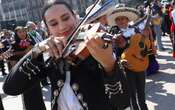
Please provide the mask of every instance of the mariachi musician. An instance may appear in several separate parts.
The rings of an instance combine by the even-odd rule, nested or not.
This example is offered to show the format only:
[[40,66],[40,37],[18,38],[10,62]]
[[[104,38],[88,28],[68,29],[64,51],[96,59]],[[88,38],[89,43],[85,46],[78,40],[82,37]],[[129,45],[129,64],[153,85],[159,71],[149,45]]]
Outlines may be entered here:
[[[134,28],[130,28],[129,26],[129,22],[134,21],[134,22],[138,20],[140,15],[138,11],[132,8],[126,7],[116,7],[116,8],[108,17],[108,19],[109,25],[113,26],[117,26],[118,28],[121,32],[121,34],[117,36],[116,43],[117,47],[119,48],[123,48],[123,51],[119,54],[122,60],[122,62],[125,67],[126,75],[128,80],[129,88],[131,92],[131,108],[134,110],[139,110],[140,107],[141,109],[142,110],[148,110],[145,100],[145,71],[147,68],[149,63],[148,62],[148,57],[147,52],[150,46],[149,38],[146,37]],[[138,100],[138,105],[137,103]]]
[[[103,81],[103,77],[110,77],[117,74],[118,69],[115,67],[117,66],[116,59],[113,57],[111,44],[106,45],[105,41],[101,39],[98,34],[88,35],[84,38],[87,50],[89,51],[90,55],[87,57],[79,55],[73,58],[70,55],[69,58],[65,58],[62,56],[64,47],[66,46],[69,40],[68,38],[76,27],[79,22],[69,5],[64,2],[58,1],[46,5],[44,9],[43,15],[44,21],[47,27],[50,34],[50,38],[36,45],[29,54],[30,57],[25,57],[20,60],[12,70],[5,81],[3,87],[4,93],[11,95],[17,95],[22,93],[31,88],[36,83],[44,78],[48,76],[51,82],[52,106],[52,110],[112,110],[105,92]],[[42,52],[42,51],[49,52],[50,60],[47,62],[39,62],[38,58]],[[119,92],[122,92],[121,88]]]

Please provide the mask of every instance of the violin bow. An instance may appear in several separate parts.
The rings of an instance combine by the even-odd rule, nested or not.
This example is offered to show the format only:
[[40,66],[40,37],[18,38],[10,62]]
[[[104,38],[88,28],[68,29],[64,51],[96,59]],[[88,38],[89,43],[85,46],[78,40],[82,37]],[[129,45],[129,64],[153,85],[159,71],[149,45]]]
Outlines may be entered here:
[[81,27],[81,26],[85,24],[88,19],[90,14],[95,7],[102,1],[100,0],[96,0],[94,4],[90,10],[81,21],[71,34],[68,38],[68,41],[64,49],[63,48],[63,52],[61,56],[63,57],[65,55],[68,48],[72,42],[73,40],[76,36],[76,35]]

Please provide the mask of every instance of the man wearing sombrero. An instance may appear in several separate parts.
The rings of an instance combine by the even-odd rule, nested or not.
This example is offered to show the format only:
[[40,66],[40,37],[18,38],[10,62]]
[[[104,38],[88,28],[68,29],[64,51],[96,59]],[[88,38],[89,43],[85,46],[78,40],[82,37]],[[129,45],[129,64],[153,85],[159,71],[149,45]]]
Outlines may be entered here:
[[[128,81],[129,88],[131,93],[131,109],[134,110],[148,110],[145,100],[145,71],[147,68],[149,63],[148,60],[147,50],[150,46],[149,38],[144,37],[143,35],[138,32],[135,28],[130,28],[129,26],[129,22],[133,21],[134,22],[138,20],[140,15],[138,11],[132,8],[126,7],[116,7],[113,11],[108,17],[108,22],[110,26],[118,26],[118,27],[122,33],[122,35],[117,38],[116,45],[119,47],[124,49],[123,53],[121,54],[121,58],[123,62],[123,64],[125,68],[126,74]],[[125,42],[126,42],[127,39],[130,42],[124,43]],[[121,40],[123,37],[125,40]],[[121,44],[125,44],[126,45],[121,45]]]
[[111,26],[118,26],[121,30],[122,31],[124,32],[125,35],[126,33],[125,37],[129,37],[134,34],[134,28],[129,28],[129,22],[133,21],[133,22],[137,21],[140,17],[140,13],[136,10],[133,8],[123,6],[121,7],[120,5],[116,5],[115,9],[112,12],[108,17],[107,20],[108,20],[108,24]]

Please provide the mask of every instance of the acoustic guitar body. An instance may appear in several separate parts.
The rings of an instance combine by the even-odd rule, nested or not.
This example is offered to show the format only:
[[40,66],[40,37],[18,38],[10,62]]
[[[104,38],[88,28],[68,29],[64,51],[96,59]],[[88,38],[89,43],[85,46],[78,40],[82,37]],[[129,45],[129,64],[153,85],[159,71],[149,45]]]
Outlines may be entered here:
[[128,65],[127,69],[128,69],[135,72],[140,72],[145,71],[148,67],[149,64],[148,55],[143,56],[141,53],[146,49],[144,48],[148,48],[150,47],[150,43],[149,39],[145,38],[143,42],[142,41],[142,37],[144,37],[140,34],[137,34],[133,36],[130,39],[130,43],[128,48],[124,50],[124,51],[121,56],[122,59],[127,61]]

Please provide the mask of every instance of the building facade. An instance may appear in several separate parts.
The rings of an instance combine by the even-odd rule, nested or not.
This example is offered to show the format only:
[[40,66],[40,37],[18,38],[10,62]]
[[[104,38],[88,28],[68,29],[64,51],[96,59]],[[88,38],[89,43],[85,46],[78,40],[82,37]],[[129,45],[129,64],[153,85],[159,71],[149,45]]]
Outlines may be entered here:
[[[36,21],[36,22],[41,20],[42,18],[42,9],[45,3],[51,1],[55,1],[53,0],[1,0],[0,7],[0,22],[3,21],[14,21],[12,20],[19,21],[26,21],[30,20],[32,21]],[[95,0],[57,0],[60,1],[64,1],[71,5],[74,10],[77,11],[78,14],[80,14],[80,16],[84,16],[85,15],[85,11],[87,7],[94,3]],[[126,2],[126,3],[131,1],[131,0],[112,0],[116,3],[121,2]],[[102,0],[102,4],[103,3],[109,0]],[[134,1],[132,0],[132,2]],[[135,1],[137,0],[134,0]]]
[[18,21],[22,20],[26,20],[28,19],[28,15],[26,6],[26,2],[25,1],[27,0],[2,0],[1,2],[3,17],[2,21],[3,20],[7,20],[5,21],[10,20],[14,20]]
[[42,18],[42,9],[44,5],[44,3],[48,0],[25,0],[28,5],[27,6],[27,12],[29,16],[28,20],[35,21],[36,21],[36,22],[41,20]]

